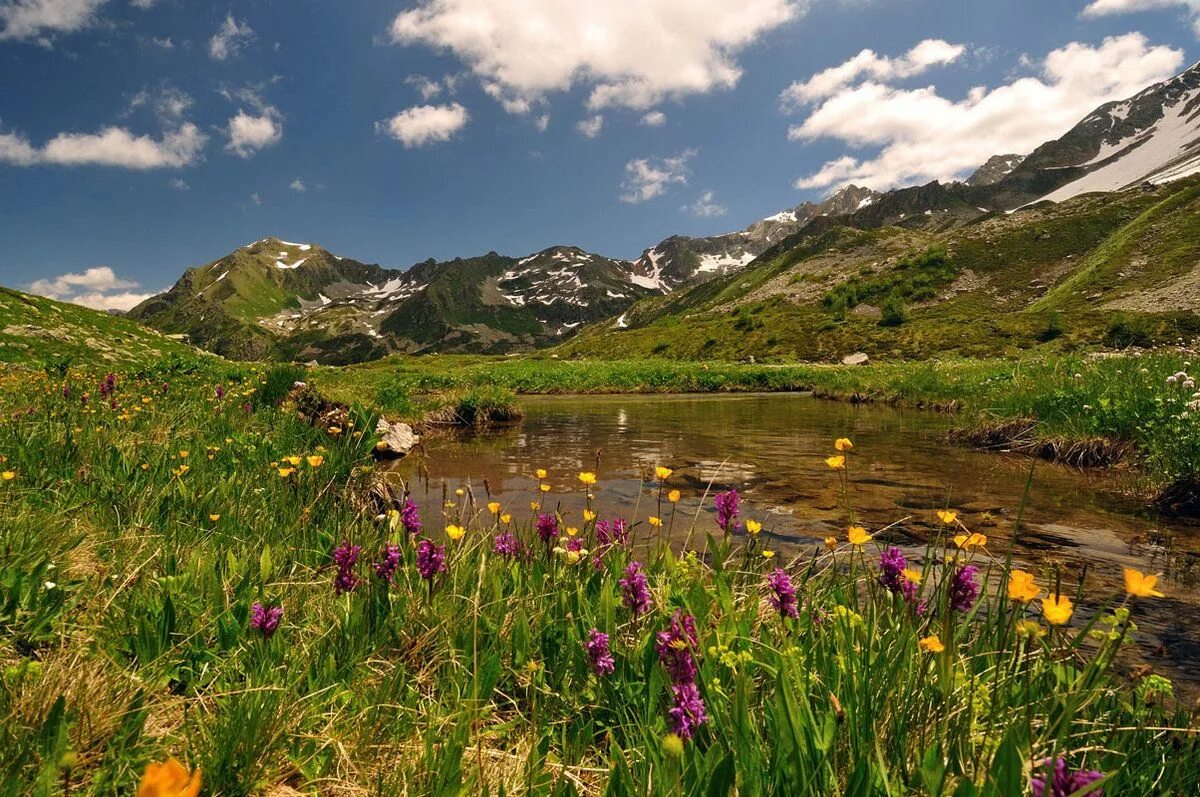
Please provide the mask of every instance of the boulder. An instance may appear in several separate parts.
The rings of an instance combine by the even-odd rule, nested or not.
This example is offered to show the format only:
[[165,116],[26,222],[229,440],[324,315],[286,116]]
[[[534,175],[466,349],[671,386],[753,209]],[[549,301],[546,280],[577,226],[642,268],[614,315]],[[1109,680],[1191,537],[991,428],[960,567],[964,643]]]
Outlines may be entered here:
[[393,423],[380,417],[376,430],[376,434],[380,439],[376,446],[376,454],[381,457],[392,458],[397,458],[405,456],[420,442],[420,438],[409,424],[401,422]]
[[869,361],[869,356],[863,352],[855,352],[842,357],[842,364],[847,365],[866,365]]

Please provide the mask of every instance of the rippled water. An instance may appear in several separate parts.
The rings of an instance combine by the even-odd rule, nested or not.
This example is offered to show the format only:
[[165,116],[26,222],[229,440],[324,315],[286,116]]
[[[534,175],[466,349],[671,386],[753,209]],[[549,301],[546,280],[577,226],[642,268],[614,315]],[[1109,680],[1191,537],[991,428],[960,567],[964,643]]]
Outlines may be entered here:
[[538,496],[535,468],[548,468],[553,491],[541,499],[545,507],[558,506],[578,521],[583,500],[576,474],[581,470],[596,470],[600,480],[595,492],[601,518],[616,515],[641,520],[658,513],[653,486],[641,478],[660,463],[676,470],[669,482],[684,493],[671,533],[682,541],[699,508],[698,530],[712,528],[711,498],[701,504],[703,492],[737,487],[745,499],[743,516],[761,520],[770,546],[785,554],[805,554],[826,535],[844,536],[849,517],[835,476],[825,463],[836,437],[852,438],[849,501],[859,521],[873,531],[896,523],[886,536],[902,546],[918,546],[937,526],[934,509],[956,508],[966,526],[989,535],[989,548],[1001,557],[1007,548],[1032,466],[1033,475],[1014,555],[1035,569],[1057,560],[1063,563],[1069,589],[1086,574],[1085,610],[1118,590],[1122,565],[1165,574],[1166,599],[1143,603],[1137,614],[1147,662],[1200,684],[1200,596],[1197,592],[1200,538],[1194,526],[1135,513],[1136,505],[1121,497],[1119,476],[1082,472],[1021,457],[972,451],[944,443],[948,419],[933,413],[823,401],[799,393],[770,395],[562,397],[527,399],[521,424],[479,437],[428,439],[424,452],[402,461],[395,468],[426,507],[438,507],[443,495],[468,484],[482,505],[484,486],[519,518],[529,515],[528,502]]

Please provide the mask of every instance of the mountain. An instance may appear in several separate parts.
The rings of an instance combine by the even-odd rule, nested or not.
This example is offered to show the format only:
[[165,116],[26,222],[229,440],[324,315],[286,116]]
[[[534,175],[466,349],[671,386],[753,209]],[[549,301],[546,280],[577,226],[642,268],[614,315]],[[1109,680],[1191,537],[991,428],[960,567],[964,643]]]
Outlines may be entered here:
[[992,185],[999,182],[1009,174],[1024,160],[1024,156],[1015,154],[993,155],[965,181],[967,185],[975,187]]

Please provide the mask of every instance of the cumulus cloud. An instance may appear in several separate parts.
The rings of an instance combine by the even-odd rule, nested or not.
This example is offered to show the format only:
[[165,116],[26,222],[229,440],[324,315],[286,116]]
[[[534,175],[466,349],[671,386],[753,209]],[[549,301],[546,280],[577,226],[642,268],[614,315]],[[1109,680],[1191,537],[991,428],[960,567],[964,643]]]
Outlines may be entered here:
[[156,1],[157,0],[130,0],[130,4],[142,10],[147,10],[153,7]]
[[143,90],[134,95],[130,102],[129,107],[130,112],[142,107],[151,107],[159,119],[166,123],[178,121],[193,107],[194,101],[191,96],[168,83],[155,90]]
[[1107,38],[1098,46],[1074,42],[1051,52],[1039,62],[1031,62],[1038,72],[994,88],[975,86],[961,100],[943,97],[934,86],[903,90],[876,79],[842,87],[817,105],[804,121],[789,128],[790,140],[835,139],[854,149],[871,148],[871,154],[859,157],[848,154],[825,163],[820,169],[795,181],[798,188],[821,188],[855,183],[879,189],[937,179],[960,179],[995,153],[1027,153],[1046,141],[1060,136],[1099,105],[1130,96],[1147,85],[1170,77],[1182,66],[1183,52],[1166,46],[1152,46],[1142,34],[1134,33]]
[[185,167],[198,161],[207,138],[193,123],[184,123],[157,138],[135,135],[125,128],[107,127],[96,133],[60,133],[41,146],[36,146],[17,134],[0,134],[0,161],[19,166],[46,164],[71,166],[96,165],[141,170]]
[[427,101],[435,97],[442,92],[443,88],[439,82],[422,75],[411,75],[405,79],[405,83],[414,87],[420,93],[423,100]]
[[0,40],[20,40],[39,39],[59,33],[73,33],[89,27],[96,21],[98,10],[107,0],[8,0],[0,3],[0,20],[3,24],[0,34]]
[[726,207],[718,203],[715,199],[715,192],[710,190],[702,193],[693,203],[683,206],[682,210],[698,217],[708,218],[721,216],[725,215],[728,211]]
[[174,178],[169,181],[169,184],[173,189],[181,191],[186,191],[190,189],[189,185],[185,180],[178,178]]
[[1098,17],[1169,8],[1178,8],[1184,10],[1190,18],[1196,35],[1200,38],[1200,0],[1094,0],[1080,12],[1083,17]]
[[794,110],[834,95],[861,77],[868,77],[883,81],[913,77],[935,66],[949,64],[960,58],[967,49],[962,45],[954,44],[938,39],[925,39],[902,56],[893,58],[876,54],[873,50],[865,49],[843,64],[821,71],[805,81],[794,82],[781,93],[781,103],[786,110]]
[[598,136],[602,130],[604,123],[604,116],[597,114],[579,121],[576,125],[576,129],[583,135],[588,138],[594,138]]
[[263,203],[259,194],[260,193],[255,192],[250,194],[250,198],[254,205],[259,206]]
[[282,119],[278,111],[271,106],[263,106],[259,111],[252,113],[241,109],[229,120],[226,130],[229,140],[225,147],[226,151],[245,159],[250,157],[260,150],[278,143],[283,137]]
[[301,178],[295,178],[289,185],[289,189],[295,192],[302,193],[307,192],[307,186]]
[[662,126],[666,121],[666,115],[660,111],[651,111],[642,116],[640,122],[643,125],[653,127]]
[[676,156],[664,158],[635,159],[625,164],[625,177],[622,183],[620,201],[632,204],[645,202],[664,194],[672,184],[686,184],[688,176],[688,163],[698,152],[694,149],[685,149]]
[[770,31],[801,16],[808,0],[690,0],[606,0],[589,4],[571,0],[424,0],[415,8],[398,13],[391,26],[391,40],[401,44],[423,44],[455,54],[474,72],[490,95],[501,101],[509,112],[522,113],[547,94],[581,84],[591,86],[588,108],[594,112],[615,105],[645,110],[665,98],[699,94],[734,86],[742,73],[735,56]]
[[400,142],[407,148],[419,147],[432,143],[448,141],[467,124],[470,118],[466,108],[457,103],[446,105],[425,105],[408,108],[388,119],[376,123],[376,131],[381,134],[385,134]]
[[111,267],[99,266],[86,269],[80,273],[66,273],[53,278],[37,280],[28,286],[30,292],[60,301],[74,303],[101,310],[129,310],[154,294],[138,291],[140,284],[136,281],[118,277]]
[[547,130],[550,120],[550,114],[540,114],[535,121],[535,126],[539,132],[544,132]]
[[245,20],[240,22],[233,17],[232,13],[228,13],[222,25],[209,41],[209,56],[215,60],[225,60],[232,56],[236,56],[255,36],[254,32]]

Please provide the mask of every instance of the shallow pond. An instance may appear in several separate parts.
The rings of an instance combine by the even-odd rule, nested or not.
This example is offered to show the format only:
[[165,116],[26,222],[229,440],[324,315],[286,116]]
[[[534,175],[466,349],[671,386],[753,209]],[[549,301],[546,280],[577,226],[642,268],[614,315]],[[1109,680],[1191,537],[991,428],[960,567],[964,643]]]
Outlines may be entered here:
[[946,444],[944,434],[952,421],[935,413],[824,401],[800,394],[751,394],[747,395],[555,397],[523,400],[526,416],[520,424],[481,436],[429,438],[423,451],[394,466],[423,506],[434,507],[457,488],[469,486],[481,506],[485,488],[520,520],[529,516],[529,501],[538,499],[536,468],[547,468],[553,490],[541,498],[543,507],[559,507],[572,525],[581,525],[583,498],[576,474],[583,469],[597,472],[596,504],[601,518],[616,516],[642,521],[636,532],[643,539],[651,530],[644,521],[660,513],[650,473],[660,463],[676,471],[668,483],[684,493],[672,521],[669,505],[661,510],[673,539],[682,545],[695,521],[695,548],[703,544],[703,532],[714,528],[711,492],[736,487],[744,498],[743,516],[763,522],[762,538],[783,558],[808,555],[827,534],[844,539],[849,517],[836,475],[824,462],[836,437],[850,437],[856,445],[850,457],[848,501],[858,521],[873,531],[891,526],[883,538],[914,551],[938,528],[935,509],[954,508],[968,528],[988,534],[990,551],[1003,558],[1033,469],[1014,555],[1035,570],[1055,561],[1064,564],[1064,592],[1072,592],[1079,576],[1086,576],[1084,612],[1119,590],[1122,565],[1165,574],[1163,587],[1169,598],[1143,603],[1135,616],[1146,662],[1200,685],[1200,597],[1194,588],[1200,577],[1200,536],[1196,527],[1136,513],[1136,505],[1122,497],[1120,475],[1084,472],[1016,456],[978,452]]

